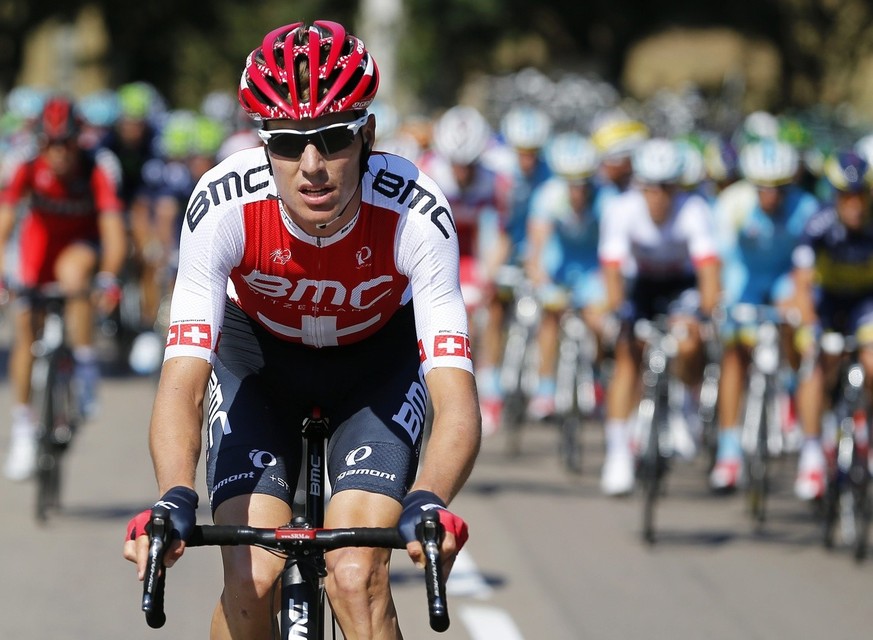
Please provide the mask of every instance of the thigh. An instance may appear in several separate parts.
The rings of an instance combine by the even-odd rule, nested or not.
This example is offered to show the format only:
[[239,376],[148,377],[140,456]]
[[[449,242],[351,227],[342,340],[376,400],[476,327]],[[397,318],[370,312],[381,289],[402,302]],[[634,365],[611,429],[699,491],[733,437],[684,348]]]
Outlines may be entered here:
[[276,498],[291,507],[300,467],[301,447],[299,426],[302,419],[288,415],[263,391],[264,385],[259,373],[242,375],[237,371],[232,372],[220,359],[215,362],[209,386],[209,407],[207,421],[207,449],[206,458],[207,482],[213,514],[223,502],[232,498],[263,494]]
[[59,251],[54,261],[54,278],[60,283],[63,290],[69,294],[79,293],[89,289],[91,280],[97,266],[98,255],[96,245],[93,243],[81,241],[68,244]]

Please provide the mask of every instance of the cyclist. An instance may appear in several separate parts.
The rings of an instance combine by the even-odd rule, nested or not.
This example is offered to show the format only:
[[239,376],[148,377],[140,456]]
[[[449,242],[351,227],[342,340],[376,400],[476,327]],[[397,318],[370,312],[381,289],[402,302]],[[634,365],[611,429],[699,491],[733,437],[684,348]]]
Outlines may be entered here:
[[[634,485],[634,464],[630,438],[630,417],[637,394],[642,354],[640,346],[633,336],[633,325],[639,319],[651,319],[658,314],[670,314],[672,322],[683,327],[682,338],[679,342],[675,373],[690,389],[700,384],[702,375],[703,353],[698,317],[710,315],[719,295],[719,266],[710,220],[709,206],[701,196],[683,190],[678,186],[683,174],[682,152],[675,142],[659,137],[642,143],[633,156],[635,187],[608,202],[601,222],[599,251],[609,310],[619,315],[622,325],[615,347],[615,370],[607,390],[606,407],[606,454],[601,477],[601,490],[608,495],[628,494]],[[687,429],[675,433],[677,450],[691,456],[695,446]],[[625,283],[628,261],[633,263],[633,277],[626,291]],[[685,408],[687,427],[691,427],[693,403]]]
[[508,183],[506,178],[483,165],[479,158],[491,142],[492,134],[489,124],[475,107],[458,105],[448,110],[439,118],[434,127],[432,144],[433,152],[425,155],[419,162],[423,170],[433,178],[450,203],[459,239],[461,288],[468,311],[468,319],[472,335],[474,326],[473,312],[481,307],[487,282],[492,282],[496,266],[483,263],[484,246],[479,232],[483,218],[494,219],[505,214]]
[[78,142],[81,124],[72,101],[64,96],[54,96],[47,99],[37,123],[39,150],[37,155],[19,166],[0,197],[0,279],[10,266],[4,263],[5,249],[15,223],[16,209],[20,204],[27,205],[28,213],[20,225],[18,281],[25,293],[17,302],[9,371],[13,391],[11,447],[5,468],[6,477],[16,480],[26,479],[34,470],[36,450],[36,429],[29,405],[35,319],[29,307],[26,291],[56,280],[70,298],[66,306],[68,333],[74,352],[82,413],[87,417],[96,411],[96,389],[99,372],[96,352],[92,342],[93,310],[89,295],[93,279],[101,293],[98,303],[102,311],[109,311],[118,300],[117,276],[123,262],[126,246],[120,203],[112,180],[95,156],[85,151]]
[[[739,167],[744,180],[725,189],[716,204],[723,281],[726,318],[721,331],[723,344],[718,412],[720,425],[715,466],[710,475],[710,485],[714,490],[728,492],[735,489],[741,468],[742,454],[740,443],[740,409],[743,403],[745,379],[751,353],[748,344],[742,343],[743,327],[732,319],[732,310],[736,304],[774,305],[787,315],[794,304],[792,277],[792,253],[800,239],[807,221],[819,208],[818,200],[794,183],[800,163],[797,151],[789,144],[770,139],[746,144],[739,156]],[[732,194],[738,190],[747,193],[750,186],[758,197],[737,199]]]
[[483,429],[487,433],[493,433],[499,428],[503,403],[498,371],[504,345],[503,332],[507,305],[512,301],[514,282],[521,273],[526,247],[527,226],[532,192],[550,177],[550,170],[542,153],[551,133],[552,119],[539,108],[528,105],[515,105],[501,119],[501,132],[508,149],[511,162],[506,217],[494,232],[496,237],[487,236],[487,245],[491,247],[484,257],[487,265],[495,265],[495,286],[490,289],[486,302],[487,318],[479,353],[480,363],[478,377],[482,406]]
[[867,393],[873,391],[873,284],[873,217],[871,213],[871,192],[873,173],[869,163],[851,151],[841,151],[830,156],[824,163],[824,174],[835,192],[833,203],[815,214],[808,222],[805,233],[793,255],[798,308],[801,312],[805,330],[798,332],[797,343],[805,359],[798,384],[798,411],[805,437],[798,463],[798,472],[794,487],[797,496],[807,501],[823,496],[825,464],[821,440],[822,411],[827,408],[828,380],[833,380],[835,359],[824,354],[816,358],[815,337],[821,330],[856,336],[860,350],[860,362],[864,368]]
[[740,179],[738,154],[734,145],[728,138],[720,136],[714,136],[705,143],[703,157],[706,174],[710,182],[710,191],[709,196],[712,204],[725,189]]
[[[411,532],[424,510],[438,507],[447,531],[442,547],[449,566],[466,537],[466,524],[445,509],[469,475],[478,448],[481,429],[462,297],[458,281],[458,244],[448,204],[434,183],[407,160],[370,151],[376,123],[366,111],[378,87],[378,68],[362,42],[333,21],[286,25],[271,31],[247,58],[239,89],[240,103],[260,124],[264,148],[239,151],[202,176],[186,210],[167,346],[150,429],[150,446],[162,502],[170,507],[177,541],[169,551],[168,566],[178,559],[194,524],[198,498],[194,487],[207,382],[210,393],[206,444],[208,491],[215,523],[273,527],[289,522],[301,458],[299,425],[315,402],[331,420],[327,459],[332,491],[324,526],[399,526],[413,560],[421,561],[421,549]],[[400,638],[400,633],[388,581],[389,549],[351,549],[328,552],[326,587],[345,637]],[[276,580],[285,562],[267,551],[223,548],[224,589],[213,617],[211,638],[270,637]],[[124,555],[136,563],[141,579],[147,553],[146,510],[130,522]],[[428,393],[433,400],[434,418],[426,453],[416,477]]]
[[151,326],[157,311],[158,293],[154,285],[157,266],[156,258],[160,256],[143,170],[149,162],[159,157],[159,131],[155,124],[156,114],[163,109],[162,100],[154,86],[137,80],[120,86],[117,91],[119,114],[115,123],[102,144],[117,156],[121,165],[120,195],[124,204],[127,225],[133,251],[126,269],[133,271],[140,288],[141,317],[132,321],[145,326]]
[[578,311],[597,335],[601,333],[606,298],[597,253],[601,213],[598,196],[598,186],[593,180],[597,165],[597,153],[589,139],[575,132],[557,134],[548,146],[546,156],[555,175],[534,191],[528,228],[529,253],[526,259],[526,273],[535,287],[543,308],[538,335],[539,355],[538,389],[528,405],[528,416],[541,420],[555,412],[555,372],[561,314],[568,308]]

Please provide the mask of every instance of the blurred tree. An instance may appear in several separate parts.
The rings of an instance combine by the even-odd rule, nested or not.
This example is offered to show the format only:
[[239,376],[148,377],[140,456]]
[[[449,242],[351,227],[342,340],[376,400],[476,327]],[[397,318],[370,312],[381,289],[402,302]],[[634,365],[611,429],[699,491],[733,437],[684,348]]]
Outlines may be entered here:
[[[862,89],[855,71],[873,57],[873,9],[869,0],[736,0],[730,3],[707,3],[696,0],[541,0],[405,0],[405,23],[398,64],[399,84],[422,105],[442,106],[454,100],[464,82],[482,72],[506,72],[532,64],[546,68],[569,64],[599,71],[607,80],[619,81],[628,49],[637,40],[670,26],[724,26],[773,42],[781,54],[783,69],[778,108],[824,100],[836,102]],[[218,89],[233,90],[244,57],[268,28],[294,20],[327,17],[353,24],[359,4],[358,0],[219,0],[195,3],[191,0],[151,0],[135,3],[106,0],[0,0],[0,89],[10,88],[21,65],[22,44],[32,29],[51,16],[71,21],[85,4],[102,9],[113,43],[107,61],[115,84],[138,78],[152,82],[174,103],[191,108],[204,93]]]

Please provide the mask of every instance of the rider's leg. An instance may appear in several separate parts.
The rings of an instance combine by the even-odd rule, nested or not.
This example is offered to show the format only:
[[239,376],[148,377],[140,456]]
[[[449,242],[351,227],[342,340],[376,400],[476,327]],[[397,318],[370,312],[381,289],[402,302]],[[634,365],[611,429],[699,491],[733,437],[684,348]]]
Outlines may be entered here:
[[[373,548],[347,548],[329,552],[326,556],[328,575],[325,583],[332,606],[344,635],[349,640],[396,640],[402,637],[389,584],[389,572],[390,550]],[[357,490],[346,490],[333,495],[326,513],[325,526],[329,528],[361,526],[376,527],[391,527],[396,525],[401,511],[400,503],[388,496]]]
[[715,465],[710,476],[710,483],[713,489],[721,491],[728,491],[735,488],[738,480],[742,458],[742,450],[740,442],[740,410],[743,401],[745,373],[748,367],[749,357],[747,349],[735,341],[724,345],[721,362],[718,396],[718,413],[719,431]]
[[815,362],[802,362],[797,387],[797,410],[804,436],[804,442],[800,452],[797,477],[795,481],[795,493],[800,499],[811,500],[819,497],[823,494],[825,461],[821,441],[821,423],[824,407],[826,385],[825,380],[826,373],[822,361],[817,358]]
[[[284,559],[275,553],[255,547],[221,547],[224,572],[224,588],[213,615],[210,633],[211,640],[256,640],[277,637],[276,616],[280,586],[277,581],[284,566]],[[214,519],[216,524],[246,524],[256,527],[277,527],[288,523],[291,518],[291,509],[283,500],[264,494],[234,496],[221,503],[216,510]]]
[[90,296],[91,282],[96,269],[98,256],[94,247],[85,243],[75,243],[66,247],[59,255],[55,263],[55,276],[63,291],[69,298],[66,303],[65,310],[68,337],[73,350],[76,367],[76,377],[78,382],[80,408],[84,417],[92,416],[96,409],[97,388],[99,380],[99,367],[93,341],[93,306]]
[[24,480],[32,474],[36,463],[36,421],[30,406],[31,378],[34,357],[31,349],[34,339],[33,313],[27,305],[17,303],[15,307],[14,320],[14,334],[9,363],[9,373],[12,395],[11,417],[12,419],[9,451],[4,470],[6,477],[13,480]]
[[629,493],[633,488],[634,479],[633,456],[630,445],[630,417],[634,402],[638,395],[640,353],[631,336],[627,335],[617,341],[615,348],[615,358],[613,376],[607,389],[606,408],[606,456],[601,475],[601,490],[608,495],[621,495]]
[[537,336],[539,357],[538,380],[537,392],[531,400],[529,407],[529,413],[531,417],[537,419],[546,417],[554,412],[555,378],[559,338],[560,316],[560,311],[549,309],[544,309],[541,317]]

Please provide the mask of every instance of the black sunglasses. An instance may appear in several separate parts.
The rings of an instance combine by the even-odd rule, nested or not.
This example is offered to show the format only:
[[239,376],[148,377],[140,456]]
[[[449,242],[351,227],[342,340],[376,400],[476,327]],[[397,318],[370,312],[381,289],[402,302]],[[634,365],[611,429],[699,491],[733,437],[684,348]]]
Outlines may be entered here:
[[340,152],[351,145],[360,129],[365,125],[368,119],[368,113],[353,121],[333,124],[310,130],[279,129],[275,130],[259,129],[258,134],[261,140],[265,143],[272,154],[285,158],[298,159],[309,144],[313,144],[321,154],[327,156]]

